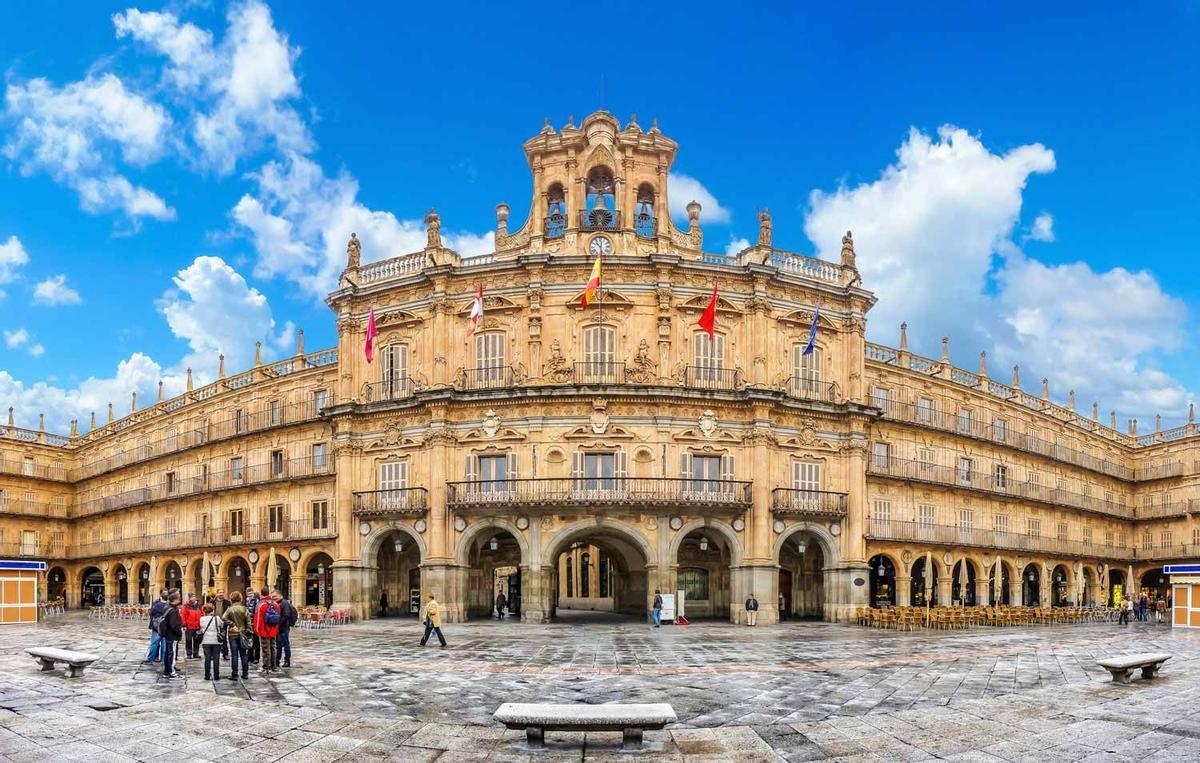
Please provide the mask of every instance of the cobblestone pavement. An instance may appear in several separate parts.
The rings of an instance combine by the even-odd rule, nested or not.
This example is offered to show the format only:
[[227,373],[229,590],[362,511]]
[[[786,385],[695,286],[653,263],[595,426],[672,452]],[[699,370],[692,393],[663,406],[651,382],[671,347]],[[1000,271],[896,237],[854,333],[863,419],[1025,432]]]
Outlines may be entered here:
[[[1151,624],[1036,627],[908,634],[821,623],[797,623],[753,629],[720,623],[653,629],[630,620],[539,626],[497,621],[448,625],[449,648],[417,647],[420,631],[414,620],[379,621],[294,634],[295,667],[276,677],[205,683],[201,662],[180,660],[183,678],[169,682],[141,661],[149,638],[144,623],[92,621],[75,612],[38,626],[4,626],[0,631],[0,760],[173,760],[302,761],[402,759],[406,762],[488,760],[919,760],[1200,760],[1200,634]],[[671,702],[680,722],[661,732],[647,732],[644,753],[621,753],[619,734],[547,734],[548,752],[528,751],[521,733],[504,731],[490,717],[502,701]],[[1173,653],[1158,679],[1118,687],[1093,661],[1098,656],[1148,650]],[[21,650],[36,643],[96,652],[102,658],[79,680],[41,671]]]

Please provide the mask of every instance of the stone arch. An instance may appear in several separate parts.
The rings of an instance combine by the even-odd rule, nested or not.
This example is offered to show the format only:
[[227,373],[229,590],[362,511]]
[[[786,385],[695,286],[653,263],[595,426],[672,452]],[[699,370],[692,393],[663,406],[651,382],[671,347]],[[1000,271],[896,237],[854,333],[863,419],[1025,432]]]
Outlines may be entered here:
[[[361,540],[361,561],[368,566],[376,566],[380,547],[384,539],[393,533],[398,531],[407,535],[416,545],[421,563],[425,562],[427,558],[427,547],[422,533],[417,532],[413,526],[397,521],[391,521],[372,528],[371,532]],[[303,563],[307,563],[307,558],[302,558]],[[304,569],[302,565],[297,565],[298,569]]]
[[825,557],[827,567],[833,567],[840,563],[841,559],[839,544],[836,539],[823,524],[802,521],[787,526],[776,540],[773,549],[773,559],[778,563],[784,544],[795,534],[802,531],[807,532],[815,537]]
[[553,561],[572,541],[582,538],[595,531],[611,531],[641,552],[646,567],[657,567],[659,563],[658,556],[650,542],[634,527],[623,521],[608,519],[604,517],[594,517],[575,521],[563,527],[543,544],[541,559]]
[[470,564],[470,552],[478,536],[486,530],[501,530],[510,534],[516,541],[521,551],[521,561],[523,565],[532,565],[538,561],[531,552],[529,543],[526,533],[520,530],[513,521],[498,517],[487,517],[471,523],[460,534],[455,544],[454,557],[458,563],[465,566]]
[[679,530],[675,532],[668,549],[668,563],[674,563],[678,560],[680,547],[688,534],[697,529],[712,529],[719,533],[729,543],[731,562],[731,566],[740,566],[744,555],[744,547],[738,533],[729,525],[721,521],[709,518],[696,518],[685,523]]

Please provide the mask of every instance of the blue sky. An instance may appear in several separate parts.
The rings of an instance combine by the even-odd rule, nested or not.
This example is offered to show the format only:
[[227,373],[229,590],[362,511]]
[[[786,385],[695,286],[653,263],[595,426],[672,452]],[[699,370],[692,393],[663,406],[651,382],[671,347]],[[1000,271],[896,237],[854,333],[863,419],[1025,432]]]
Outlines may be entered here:
[[853,228],[866,286],[881,296],[870,322],[870,338],[894,344],[898,321],[908,319],[914,351],[937,356],[939,337],[949,334],[955,362],[973,368],[985,349],[993,376],[1005,379],[1018,361],[1026,389],[1049,375],[1056,399],[1075,386],[1082,411],[1098,398],[1103,412],[1178,422],[1199,385],[1191,337],[1198,292],[1189,222],[1197,212],[1196,45],[1199,11],[1194,3],[1044,5],[959,3],[913,8],[880,3],[826,9],[802,4],[633,6],[604,23],[545,5],[448,4],[427,8],[309,3],[84,4],[44,2],[5,9],[0,37],[5,86],[0,125],[0,402],[29,426],[44,409],[55,429],[111,401],[124,413],[132,390],[150,396],[159,377],[177,391],[187,366],[211,376],[218,350],[244,368],[261,338],[270,357],[291,352],[293,326],[303,326],[310,350],[334,343],[334,321],[318,297],[328,286],[350,228],[364,238],[364,258],[377,259],[417,247],[423,211],[435,204],[460,250],[485,250],[499,200],[522,218],[530,184],[520,145],[548,116],[557,127],[602,105],[625,121],[632,112],[680,142],[673,202],[703,192],[706,248],[716,252],[755,234],[755,208],[772,209],[777,246],[835,257],[841,230]]

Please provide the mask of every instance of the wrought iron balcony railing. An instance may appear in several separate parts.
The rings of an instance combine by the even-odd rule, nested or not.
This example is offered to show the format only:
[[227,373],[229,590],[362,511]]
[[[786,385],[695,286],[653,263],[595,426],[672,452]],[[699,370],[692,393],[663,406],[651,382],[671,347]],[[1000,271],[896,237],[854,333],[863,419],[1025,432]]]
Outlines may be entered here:
[[1200,544],[1181,544],[1177,545],[1161,546],[1154,548],[1148,548],[1144,547],[1135,549],[1136,558],[1140,560],[1174,560],[1178,559],[1193,560],[1200,556]]
[[1091,558],[1128,560],[1134,558],[1133,549],[1128,547],[1108,546],[1080,541],[962,526],[933,524],[914,521],[893,520],[870,517],[868,523],[868,538],[878,540],[919,542],[940,545],[997,548]]
[[515,382],[514,370],[512,366],[505,365],[497,366],[459,369],[454,386],[459,390],[466,391],[492,389],[505,389],[514,386]]
[[579,226],[582,231],[614,231],[620,229],[621,212],[617,210],[599,209],[581,211],[579,215]]
[[575,384],[586,385],[609,385],[626,383],[625,365],[624,361],[587,361],[574,363],[573,378]]
[[353,514],[360,517],[422,515],[428,510],[428,491],[422,487],[413,487],[357,492],[353,492]]
[[544,478],[459,482],[447,483],[447,502],[449,507],[459,511],[505,511],[515,506],[556,511],[567,509],[589,510],[598,507],[681,507],[740,512],[750,508],[752,484],[748,481],[672,478],[608,477],[580,477],[576,478]]
[[71,475],[61,464],[51,465],[46,465],[35,462],[28,462],[21,459],[6,459],[0,458],[0,473],[30,477],[40,479],[60,481],[68,481]]
[[801,377],[791,377],[786,380],[785,386],[788,396],[801,399],[829,402],[836,402],[837,396],[837,385],[832,382],[825,382],[814,379]]
[[868,474],[934,484],[1039,502],[1057,506],[1066,506],[1111,516],[1133,518],[1133,511],[1126,505],[1101,498],[1072,492],[1061,488],[1045,487],[1038,483],[1022,482],[1010,477],[980,471],[944,466],[924,461],[917,461],[893,457],[882,458],[873,454],[868,463]]
[[772,509],[776,514],[787,515],[828,517],[844,517],[847,513],[847,493],[784,488],[777,488],[772,491]]
[[337,533],[336,515],[332,511],[314,518],[287,520],[275,524],[267,523],[244,524],[240,526],[224,526],[126,537],[80,543],[66,553],[60,548],[53,556],[60,558],[86,558],[147,551],[178,550],[219,546],[331,538]]
[[699,366],[687,366],[684,373],[684,386],[691,388],[730,391],[734,391],[742,386],[741,371],[734,369],[719,368]]
[[364,386],[364,402],[371,403],[401,400],[411,397],[413,390],[413,386],[409,377],[405,376],[400,376],[390,379],[369,383]]
[[36,501],[20,499],[9,499],[6,493],[0,490],[0,515],[9,514],[44,517],[53,517],[64,518],[71,515],[73,505],[64,501],[60,503]]

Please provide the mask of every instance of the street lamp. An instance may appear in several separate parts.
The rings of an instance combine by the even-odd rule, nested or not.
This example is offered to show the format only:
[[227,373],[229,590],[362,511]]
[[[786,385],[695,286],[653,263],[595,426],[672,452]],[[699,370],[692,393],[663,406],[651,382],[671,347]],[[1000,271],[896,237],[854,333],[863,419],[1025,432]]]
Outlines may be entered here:
[[797,541],[796,546],[798,553],[802,555],[806,552],[806,539],[802,538]]
[[403,549],[403,541],[398,538],[394,541],[394,549],[397,554],[402,553]]
[[489,542],[489,548],[492,552],[498,550],[498,541],[497,537],[493,536]]
[[705,536],[701,536],[699,540],[699,549],[702,551],[707,551],[709,546],[708,540]]

